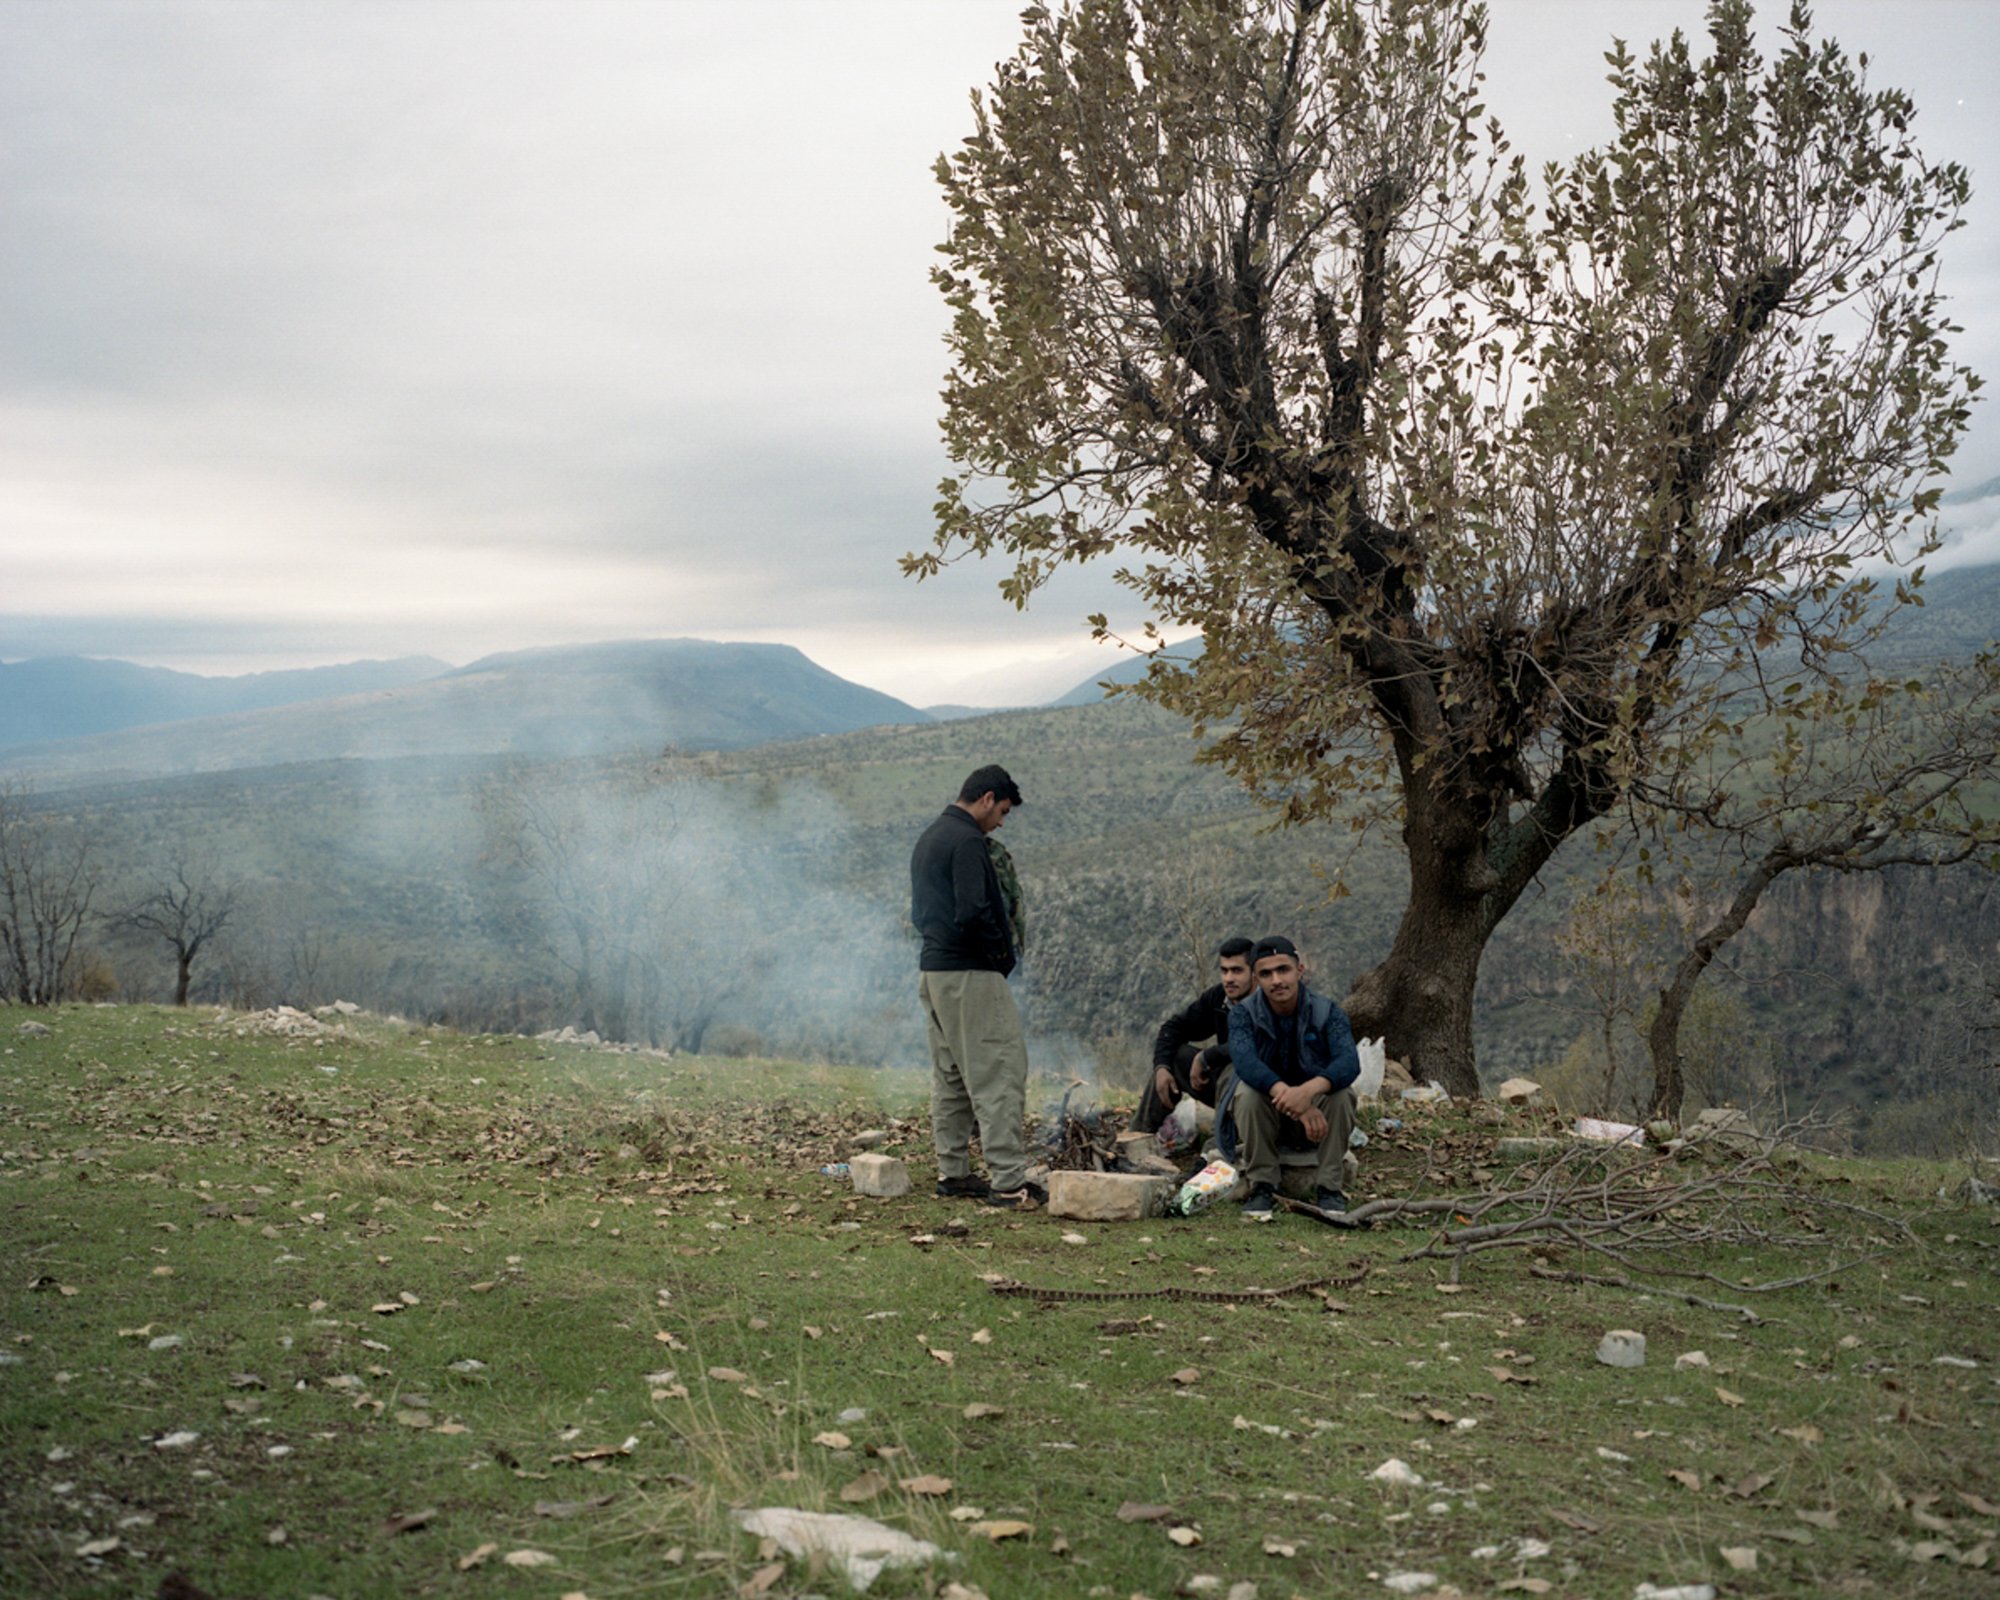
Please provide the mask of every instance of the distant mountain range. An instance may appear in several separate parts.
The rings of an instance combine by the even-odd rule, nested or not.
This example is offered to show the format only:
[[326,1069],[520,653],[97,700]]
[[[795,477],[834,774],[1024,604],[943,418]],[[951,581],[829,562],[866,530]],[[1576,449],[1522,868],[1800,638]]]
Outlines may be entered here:
[[[361,669],[323,669],[344,686],[326,697],[204,715],[180,712],[177,719],[72,737],[0,749],[0,770],[40,779],[115,778],[229,770],[319,760],[507,753],[552,758],[665,747],[720,750],[888,724],[929,723],[928,713],[825,671],[791,646],[655,639],[496,654],[455,670],[440,663],[396,681],[356,690],[340,674]],[[196,703],[191,685],[245,683],[165,674],[167,682],[119,675],[149,672],[119,663],[51,660],[0,668],[0,702],[32,692],[43,708],[40,729],[62,725],[52,713],[76,697],[99,728],[117,712],[106,685],[151,686],[151,698],[135,694],[125,702],[131,716]]]
[[[490,655],[461,669],[423,657],[212,679],[105,659],[47,658],[0,666],[0,774],[64,781],[222,771],[311,761],[429,755],[516,754],[547,758],[621,753],[651,747],[726,750],[879,726],[922,724],[988,713],[980,708],[940,706],[924,710],[826,672],[790,646],[651,639]],[[1923,606],[1906,611],[1875,656],[1899,663],[1966,655],[2000,638],[2000,563],[1948,570],[1926,581]],[[1139,680],[1151,658],[1136,655],[1049,702],[1058,707],[1095,703],[1110,685]],[[1177,657],[1198,654],[1198,640],[1168,647]]]
[[451,672],[449,663],[424,656],[228,677],[209,677],[115,660],[55,656],[0,666],[0,748],[62,740],[138,726],[263,709],[313,700],[390,690]]

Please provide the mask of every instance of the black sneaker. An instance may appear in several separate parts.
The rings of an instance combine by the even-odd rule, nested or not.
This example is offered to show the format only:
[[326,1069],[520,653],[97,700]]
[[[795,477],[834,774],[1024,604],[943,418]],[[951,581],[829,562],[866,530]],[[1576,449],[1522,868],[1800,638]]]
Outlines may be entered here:
[[1243,1206],[1243,1217],[1255,1221],[1271,1221],[1275,1210],[1275,1187],[1268,1182],[1255,1185]]
[[935,1197],[942,1199],[985,1199],[991,1192],[989,1180],[977,1174],[968,1174],[960,1177],[941,1177],[935,1186]]
[[993,1190],[983,1197],[984,1204],[997,1210],[1032,1211],[1046,1207],[1048,1195],[1043,1187],[1031,1182],[1025,1182],[1017,1188],[1009,1190]]
[[1342,1190],[1323,1188],[1318,1191],[1316,1201],[1317,1208],[1323,1212],[1334,1214],[1345,1213],[1349,1205]]

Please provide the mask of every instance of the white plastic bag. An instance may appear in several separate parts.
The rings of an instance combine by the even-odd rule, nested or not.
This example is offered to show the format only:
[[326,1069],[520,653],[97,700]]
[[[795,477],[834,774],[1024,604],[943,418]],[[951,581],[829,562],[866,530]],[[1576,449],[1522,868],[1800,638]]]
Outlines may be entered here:
[[1199,1136],[1199,1122],[1200,1102],[1191,1094],[1184,1093],[1157,1130],[1156,1140],[1161,1151],[1166,1155],[1173,1156],[1191,1147]]
[[1217,1158],[1209,1162],[1196,1174],[1185,1182],[1167,1206],[1168,1214],[1187,1217],[1218,1203],[1233,1199],[1246,1187],[1237,1168]]
[[1362,1039],[1356,1044],[1360,1063],[1360,1073],[1353,1087],[1357,1098],[1379,1096],[1383,1084],[1386,1062],[1386,1047],[1382,1038]]

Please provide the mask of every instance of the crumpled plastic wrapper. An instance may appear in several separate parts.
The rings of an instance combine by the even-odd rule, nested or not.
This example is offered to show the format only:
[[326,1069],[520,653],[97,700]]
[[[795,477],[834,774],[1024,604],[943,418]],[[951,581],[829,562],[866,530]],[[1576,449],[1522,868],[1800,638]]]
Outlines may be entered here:
[[958,1558],[930,1543],[865,1517],[849,1514],[820,1513],[781,1507],[732,1512],[733,1519],[747,1534],[774,1540],[788,1556],[804,1559],[817,1554],[842,1571],[855,1591],[865,1592],[882,1571],[890,1567],[923,1566],[937,1560],[954,1561]]

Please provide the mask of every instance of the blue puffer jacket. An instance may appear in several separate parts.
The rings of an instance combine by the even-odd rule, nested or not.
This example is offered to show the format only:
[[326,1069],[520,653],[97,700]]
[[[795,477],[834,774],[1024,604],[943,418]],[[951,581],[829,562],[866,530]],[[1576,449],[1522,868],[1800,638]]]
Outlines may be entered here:
[[1359,1076],[1359,1059],[1349,1020],[1338,1004],[1302,985],[1297,1015],[1299,1022],[1299,1057],[1296,1074],[1283,1080],[1269,1063],[1276,1054],[1277,1022],[1262,991],[1255,992],[1228,1012],[1232,1072],[1216,1107],[1216,1134],[1223,1158],[1235,1164],[1238,1159],[1231,1105],[1239,1083],[1247,1084],[1267,1096],[1280,1082],[1303,1083],[1314,1077],[1324,1077],[1334,1092],[1351,1086]]

